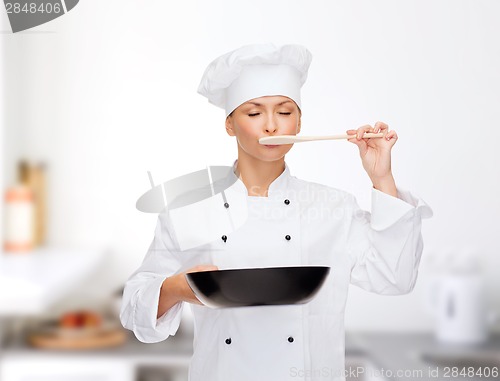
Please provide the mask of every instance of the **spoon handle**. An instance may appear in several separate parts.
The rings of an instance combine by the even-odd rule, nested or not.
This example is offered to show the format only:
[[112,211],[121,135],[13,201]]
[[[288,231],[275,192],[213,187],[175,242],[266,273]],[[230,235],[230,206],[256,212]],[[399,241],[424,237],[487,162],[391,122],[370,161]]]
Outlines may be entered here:
[[[277,145],[311,141],[324,140],[336,140],[353,138],[357,135],[340,134],[342,135],[315,136],[304,136],[288,135],[284,135],[264,137],[259,139],[259,143],[262,144]],[[379,138],[385,135],[382,133],[365,133],[362,138]]]
[[[303,141],[327,140],[334,140],[347,139],[356,137],[356,135],[340,134],[338,135],[316,136],[303,136],[305,137],[295,136],[302,140]],[[383,133],[365,133],[362,138],[374,138],[383,137]],[[303,140],[300,138],[306,138]]]

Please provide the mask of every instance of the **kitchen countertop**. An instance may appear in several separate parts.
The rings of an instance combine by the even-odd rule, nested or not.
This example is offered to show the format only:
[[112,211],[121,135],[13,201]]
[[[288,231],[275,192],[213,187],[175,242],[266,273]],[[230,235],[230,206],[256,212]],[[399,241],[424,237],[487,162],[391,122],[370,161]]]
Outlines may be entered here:
[[83,350],[66,350],[40,349],[34,348],[28,345],[25,338],[18,339],[14,342],[7,343],[0,351],[0,358],[5,357],[13,358],[15,357],[50,356],[65,357],[80,356],[86,358],[103,358],[103,357],[124,359],[139,363],[159,363],[165,365],[171,364],[180,365],[188,365],[193,352],[192,336],[184,334],[179,334],[170,337],[166,340],[158,343],[142,343],[135,338],[132,332],[126,331],[128,338],[125,344],[117,347],[99,349]]
[[[488,342],[478,345],[470,345],[444,344],[437,341],[432,334],[418,333],[357,333],[348,335],[346,339],[346,352],[349,352],[347,342],[362,350],[373,364],[379,380],[383,375],[386,380],[406,380],[411,381],[416,380],[433,381],[456,380],[500,380],[500,375],[493,377],[470,377],[467,373],[470,366],[488,368],[491,372],[495,366],[500,373],[500,334],[493,335]],[[456,367],[459,372],[465,369],[466,374],[452,374],[452,367]],[[426,355],[432,357],[432,359],[425,359]]]
[[[493,335],[488,342],[477,346],[469,346],[447,345],[437,342],[432,334],[418,333],[346,333],[346,359],[356,358],[355,364],[363,364],[363,358],[371,364],[371,368],[364,371],[376,374],[366,375],[368,379],[406,381],[420,380],[427,381],[462,380],[500,380],[500,376],[493,378],[478,377],[470,378],[465,375],[452,376],[451,368],[447,378],[445,366],[458,366],[460,370],[464,367],[475,366],[500,366],[500,334]],[[74,351],[39,350],[26,346],[22,340],[5,346],[0,357],[61,356],[107,357],[124,359],[143,364],[168,364],[188,366],[192,352],[192,336],[182,331],[160,343],[145,344],[136,340],[131,332],[127,332],[129,339],[125,345],[115,348],[98,350]],[[423,358],[425,354],[434,354],[438,356],[450,356],[452,360],[464,359],[451,364],[426,362]],[[491,359],[488,364],[485,359]]]

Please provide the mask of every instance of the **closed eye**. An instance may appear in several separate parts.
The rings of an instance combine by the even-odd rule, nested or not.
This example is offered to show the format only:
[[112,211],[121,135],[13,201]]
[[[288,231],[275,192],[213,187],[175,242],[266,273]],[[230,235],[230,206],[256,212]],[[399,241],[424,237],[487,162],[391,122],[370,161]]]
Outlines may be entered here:
[[259,115],[261,113],[252,113],[247,115],[249,116],[250,117],[251,117]]
[[278,114],[285,115],[291,115],[291,112],[281,112]]

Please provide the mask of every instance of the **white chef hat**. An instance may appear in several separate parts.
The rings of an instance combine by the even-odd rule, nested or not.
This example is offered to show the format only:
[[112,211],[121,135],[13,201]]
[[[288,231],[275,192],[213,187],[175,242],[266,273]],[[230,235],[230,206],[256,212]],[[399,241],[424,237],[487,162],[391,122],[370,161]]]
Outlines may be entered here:
[[254,44],[244,46],[220,56],[210,63],[205,71],[198,88],[198,93],[208,98],[209,102],[224,109],[227,116],[237,107],[248,100],[264,96],[282,95],[291,98],[300,108],[301,104],[300,90],[306,79],[312,56],[310,52],[304,47],[299,45],[285,45],[278,47],[272,44]]

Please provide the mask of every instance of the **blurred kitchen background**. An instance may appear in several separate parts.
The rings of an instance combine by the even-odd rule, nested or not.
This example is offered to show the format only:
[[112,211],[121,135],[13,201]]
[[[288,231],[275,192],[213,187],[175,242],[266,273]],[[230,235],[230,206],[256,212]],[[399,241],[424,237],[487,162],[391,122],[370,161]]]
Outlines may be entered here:
[[[148,170],[157,183],[212,165],[231,165],[236,157],[236,142],[224,132],[224,114],[195,92],[206,65],[218,55],[250,42],[301,43],[313,53],[313,60],[303,92],[302,135],[333,134],[382,120],[398,132],[399,139],[393,151],[393,171],[398,185],[421,196],[434,210],[434,218],[423,221],[424,248],[418,283],[411,295],[381,297],[351,287],[345,319],[348,363],[365,369],[420,370],[449,365],[491,368],[500,364],[499,280],[500,172],[497,167],[500,111],[500,4],[496,1],[365,0],[347,1],[255,1],[241,4],[226,0],[180,2],[112,0],[84,0],[64,16],[35,28],[12,35],[6,13],[0,9],[0,121],[3,254],[0,260],[0,377],[2,381],[81,380],[137,381],[186,380],[192,339],[191,315],[186,312],[177,335],[160,344],[141,344],[116,324],[123,283],[139,265],[153,237],[157,216],[136,211],[135,200],[150,188]],[[295,146],[286,159],[294,176],[354,192],[362,208],[370,209],[371,183],[363,170],[356,147],[346,142],[319,142]],[[76,325],[101,326],[105,336],[63,338],[66,349],[57,349],[59,327]],[[426,378],[399,373],[393,379]]]

